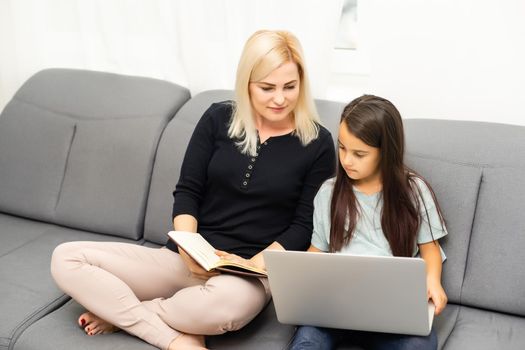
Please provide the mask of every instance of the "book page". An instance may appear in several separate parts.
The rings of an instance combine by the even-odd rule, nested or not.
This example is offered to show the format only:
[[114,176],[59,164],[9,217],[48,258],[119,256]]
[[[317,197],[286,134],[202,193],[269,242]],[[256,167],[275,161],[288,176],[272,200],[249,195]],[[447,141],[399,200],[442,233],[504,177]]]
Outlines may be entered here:
[[218,269],[224,271],[232,272],[236,272],[236,271],[240,273],[244,271],[244,274],[260,277],[266,277],[268,273],[264,270],[259,268],[238,263],[233,261],[226,260],[220,259],[216,264]]
[[242,264],[234,261],[224,260],[215,254],[216,249],[211,245],[198,233],[182,231],[169,231],[168,235],[179,247],[185,251],[199,264],[206,270],[209,271],[215,269],[225,272],[233,273],[243,275],[261,277],[266,277],[267,275],[266,270]]
[[191,232],[181,231],[169,231],[168,236],[173,240],[193,258],[197,262],[205,269],[208,271],[214,268],[220,259],[215,253],[215,248],[208,243],[200,234]]

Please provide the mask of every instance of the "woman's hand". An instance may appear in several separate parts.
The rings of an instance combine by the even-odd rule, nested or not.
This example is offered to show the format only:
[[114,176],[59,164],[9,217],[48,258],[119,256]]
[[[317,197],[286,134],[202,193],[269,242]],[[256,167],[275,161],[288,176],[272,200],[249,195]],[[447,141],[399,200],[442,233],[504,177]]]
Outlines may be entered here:
[[181,248],[179,246],[179,253],[182,259],[190,271],[193,277],[203,280],[207,280],[212,277],[219,275],[219,272],[208,272],[203,268],[188,254]]
[[224,251],[218,250],[216,250],[215,253],[217,255],[222,259],[244,265],[253,267],[258,268],[258,267],[252,260],[243,258],[235,254],[232,254]]
[[443,310],[447,304],[448,300],[447,296],[440,282],[431,279],[427,279],[427,296],[430,301],[431,299],[435,306],[435,315],[439,315]]

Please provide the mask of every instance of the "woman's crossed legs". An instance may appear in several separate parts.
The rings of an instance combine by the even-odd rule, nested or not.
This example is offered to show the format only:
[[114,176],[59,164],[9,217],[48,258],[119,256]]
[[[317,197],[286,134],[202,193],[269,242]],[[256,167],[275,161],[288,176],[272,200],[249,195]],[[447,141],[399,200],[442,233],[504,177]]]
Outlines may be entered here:
[[[230,275],[220,275],[212,278],[205,282],[194,278],[178,254],[164,248],[151,248],[125,243],[101,242],[71,242],[62,244],[54,250],[51,266],[51,272],[59,287],[86,308],[89,312],[80,316],[79,322],[88,333],[96,334],[110,332],[120,328],[162,349],[177,348],[177,345],[203,344],[203,336],[190,336],[191,334],[204,335],[221,334],[227,331],[239,329],[253,319],[269,300],[270,295],[265,281],[261,280]],[[186,333],[185,337],[178,337]]]

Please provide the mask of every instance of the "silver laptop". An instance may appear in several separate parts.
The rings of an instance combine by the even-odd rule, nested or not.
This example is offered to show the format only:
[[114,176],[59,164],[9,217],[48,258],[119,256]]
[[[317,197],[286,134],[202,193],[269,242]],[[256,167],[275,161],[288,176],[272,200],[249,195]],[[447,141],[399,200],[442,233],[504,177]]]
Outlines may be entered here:
[[287,251],[264,251],[264,257],[278,321],[287,324],[319,326],[323,327],[416,335],[429,335],[434,317],[434,305],[427,301],[425,261],[420,258],[384,257]]

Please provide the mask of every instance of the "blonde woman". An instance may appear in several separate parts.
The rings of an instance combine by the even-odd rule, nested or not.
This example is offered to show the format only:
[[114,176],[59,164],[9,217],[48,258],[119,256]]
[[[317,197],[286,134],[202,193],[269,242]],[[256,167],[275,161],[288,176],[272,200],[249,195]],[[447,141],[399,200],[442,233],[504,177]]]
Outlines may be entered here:
[[[284,31],[257,31],[246,42],[238,67],[234,101],[215,103],[205,112],[195,129],[187,149],[178,183],[174,192],[173,218],[174,229],[201,233],[203,237],[219,250],[217,254],[226,259],[240,260],[264,269],[262,251],[266,249],[305,250],[309,246],[312,230],[313,199],[321,183],[332,175],[335,169],[335,153],[331,136],[320,124],[311,95],[300,44],[292,34]],[[270,299],[267,279],[226,274],[208,273],[183,251],[170,242],[163,248],[158,249],[120,243],[73,242],[60,245],[55,250],[51,264],[52,274],[59,287],[89,310],[77,320],[89,336],[121,329],[140,338],[161,349],[201,349],[205,347],[204,336],[220,334],[242,328],[260,312]]]

